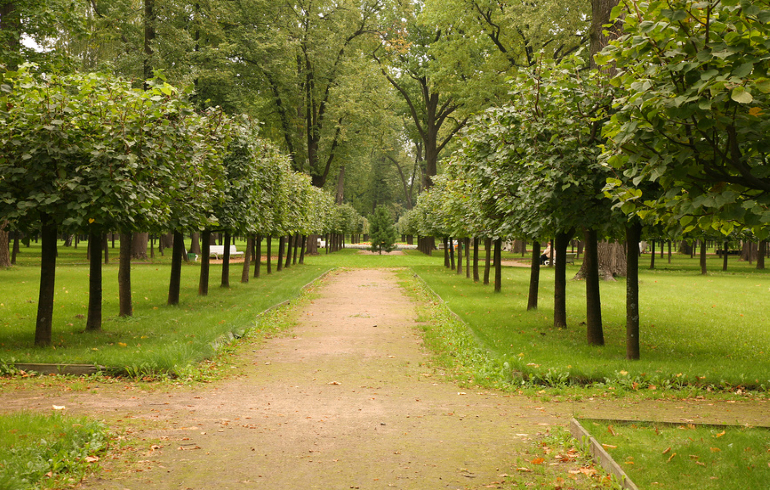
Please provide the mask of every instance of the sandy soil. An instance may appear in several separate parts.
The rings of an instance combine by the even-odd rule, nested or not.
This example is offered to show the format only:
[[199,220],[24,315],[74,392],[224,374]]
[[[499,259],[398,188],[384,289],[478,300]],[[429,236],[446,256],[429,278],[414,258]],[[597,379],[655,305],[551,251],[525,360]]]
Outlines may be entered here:
[[[105,461],[106,472],[81,484],[84,489],[348,489],[460,489],[499,488],[501,480],[527,477],[515,474],[515,465],[532,447],[532,439],[552,425],[566,426],[574,413],[604,418],[637,418],[676,421],[762,423],[768,414],[766,403],[745,404],[702,400],[633,402],[592,400],[564,403],[543,403],[521,396],[459,388],[425,365],[429,355],[422,347],[414,303],[399,289],[394,272],[383,270],[353,270],[327,275],[318,297],[298,313],[298,324],[289,335],[245,346],[233,367],[242,374],[214,384],[147,393],[128,385],[95,387],[89,392],[26,390],[3,394],[2,411],[24,408],[50,410],[52,405],[65,405],[68,412],[99,417],[118,427],[134,427],[130,439],[140,462],[129,466],[121,461]],[[590,482],[586,482],[575,487],[588,489]]]

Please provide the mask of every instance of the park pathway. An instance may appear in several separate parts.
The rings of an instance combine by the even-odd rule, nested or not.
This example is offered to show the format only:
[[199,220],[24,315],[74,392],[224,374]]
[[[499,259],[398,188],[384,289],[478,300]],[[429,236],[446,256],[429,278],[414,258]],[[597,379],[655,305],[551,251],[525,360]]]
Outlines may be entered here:
[[[26,408],[49,410],[52,404],[66,406],[69,413],[95,416],[119,427],[132,427],[129,439],[138,463],[103,461],[105,472],[81,484],[79,488],[120,490],[185,489],[398,489],[411,490],[500,488],[501,481],[532,479],[532,475],[515,472],[515,468],[532,459],[533,441],[551,426],[567,426],[573,413],[604,418],[635,418],[673,421],[762,423],[768,417],[766,404],[744,404],[703,400],[637,401],[588,399],[577,402],[544,402],[520,396],[473,389],[461,389],[424,364],[430,356],[422,347],[416,306],[397,283],[396,273],[388,270],[351,270],[334,272],[322,280],[314,299],[297,312],[297,326],[286,335],[244,345],[233,366],[239,375],[212,384],[145,392],[134,386],[106,386],[78,392],[23,391],[4,400],[3,410]],[[590,488],[590,482],[581,475],[584,481],[570,481],[570,488]],[[568,469],[543,468],[552,478]]]

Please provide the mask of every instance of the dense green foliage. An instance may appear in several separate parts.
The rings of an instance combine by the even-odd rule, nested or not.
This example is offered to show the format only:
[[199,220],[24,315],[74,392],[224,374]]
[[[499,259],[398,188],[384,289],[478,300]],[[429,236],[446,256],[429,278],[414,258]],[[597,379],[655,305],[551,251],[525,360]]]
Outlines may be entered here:
[[[621,202],[625,212],[665,223],[677,230],[718,230],[728,235],[735,228],[750,228],[758,238],[768,236],[770,181],[768,177],[767,156],[770,148],[767,113],[770,90],[770,3],[763,0],[751,2],[732,0],[696,2],[678,0],[670,2],[627,3],[616,12],[624,18],[624,35],[604,51],[600,61],[614,64],[620,71],[613,82],[624,90],[616,102],[618,110],[606,131],[612,140],[609,162],[617,171],[617,177],[610,180],[612,192]],[[658,192],[642,192],[646,182],[659,183]]]
[[383,207],[378,207],[373,215],[369,217],[369,231],[371,246],[371,250],[379,253],[392,251],[395,247],[398,238],[395,225],[391,216],[387,209]]

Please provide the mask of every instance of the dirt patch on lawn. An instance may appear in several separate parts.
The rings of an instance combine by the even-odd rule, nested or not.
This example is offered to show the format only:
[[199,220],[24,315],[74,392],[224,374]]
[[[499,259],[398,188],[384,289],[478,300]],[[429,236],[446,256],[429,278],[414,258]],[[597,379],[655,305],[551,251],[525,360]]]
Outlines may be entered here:
[[[239,375],[218,383],[147,393],[130,384],[97,386],[83,392],[37,389],[3,393],[2,410],[26,409],[51,410],[52,405],[66,406],[67,412],[100,418],[131,433],[129,439],[138,463],[104,462],[106,472],[79,485],[86,489],[335,489],[454,489],[511,488],[504,481],[532,482],[534,475],[557,471],[547,466],[533,473],[517,473],[516,467],[533,459],[533,441],[551,426],[567,426],[572,414],[625,418],[635,416],[704,421],[735,420],[737,404],[671,401],[636,402],[593,400],[563,403],[541,401],[484,390],[460,389],[426,364],[430,354],[423,349],[415,303],[398,287],[395,272],[386,270],[355,270],[331,273],[324,280],[317,297],[297,312],[297,326],[286,336],[245,344],[232,367]],[[567,481],[563,488],[591,488],[592,481],[583,477]],[[758,405],[750,418],[762,420],[767,408]]]

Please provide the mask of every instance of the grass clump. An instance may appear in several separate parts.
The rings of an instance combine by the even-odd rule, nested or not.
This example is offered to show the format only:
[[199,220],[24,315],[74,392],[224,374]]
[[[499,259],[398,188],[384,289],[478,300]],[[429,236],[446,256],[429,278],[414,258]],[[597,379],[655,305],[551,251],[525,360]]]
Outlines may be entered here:
[[100,455],[107,449],[109,440],[107,430],[103,424],[83,418],[68,417],[57,413],[48,415],[20,412],[9,415],[0,415],[0,488],[19,490],[43,488],[61,488],[78,482],[92,470]]
[[766,488],[770,478],[770,466],[767,461],[770,454],[770,430],[765,428],[698,426],[692,424],[676,425],[638,422],[634,423],[624,423],[593,420],[581,420],[581,424],[599,441],[639,488],[721,490],[737,488]]

